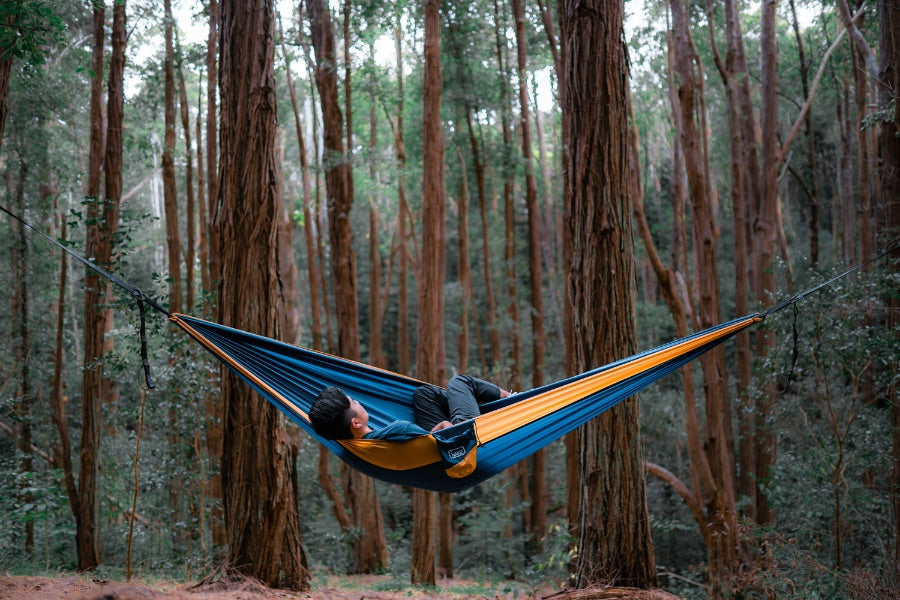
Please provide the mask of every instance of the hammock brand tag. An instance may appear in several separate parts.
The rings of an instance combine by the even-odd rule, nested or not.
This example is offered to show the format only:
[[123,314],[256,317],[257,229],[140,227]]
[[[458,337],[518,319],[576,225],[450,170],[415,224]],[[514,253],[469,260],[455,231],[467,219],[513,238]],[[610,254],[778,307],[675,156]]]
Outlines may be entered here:
[[455,478],[464,478],[473,472],[477,465],[477,439],[473,420],[465,423],[437,432],[433,435],[438,447],[444,468],[448,476]]
[[466,455],[466,450],[464,446],[459,446],[448,451],[448,457],[453,460],[461,458]]

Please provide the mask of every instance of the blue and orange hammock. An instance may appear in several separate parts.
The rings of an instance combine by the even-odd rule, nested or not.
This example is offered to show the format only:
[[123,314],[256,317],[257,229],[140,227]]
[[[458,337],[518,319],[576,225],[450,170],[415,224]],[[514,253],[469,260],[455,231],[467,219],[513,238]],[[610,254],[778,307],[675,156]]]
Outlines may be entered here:
[[316,435],[307,417],[312,403],[322,388],[335,384],[365,406],[375,429],[397,420],[414,420],[412,398],[414,390],[425,383],[413,378],[181,314],[171,314],[147,295],[56,241],[0,206],[2,210],[135,297],[140,309],[142,356],[148,387],[153,387],[149,376],[143,308],[147,305],[169,316],[171,321],[200,343],[287,416],[352,467],[368,475],[392,483],[442,492],[456,492],[480,483],[558,439],[738,333],[821,288],[896,250],[896,246],[879,256],[799,294],[766,311],[739,318],[575,376],[483,405],[483,414],[473,420],[405,442],[373,440],[326,440]]
[[324,386],[337,385],[367,408],[372,428],[380,428],[397,419],[413,421],[412,394],[422,381],[346,359],[292,345],[182,314],[172,314],[169,319],[194,338],[287,416],[352,467],[368,475],[392,483],[443,492],[457,492],[484,481],[597,416],[739,332],[765,319],[763,314],[752,314],[575,376],[482,405],[483,414],[473,420],[405,442],[358,439],[333,441],[318,437],[307,419],[311,404]]

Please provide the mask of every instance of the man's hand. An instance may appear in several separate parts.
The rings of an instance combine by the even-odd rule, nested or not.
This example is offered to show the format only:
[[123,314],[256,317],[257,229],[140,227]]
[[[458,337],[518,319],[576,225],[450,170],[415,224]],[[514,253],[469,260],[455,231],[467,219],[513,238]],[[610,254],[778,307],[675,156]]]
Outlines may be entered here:
[[440,422],[433,427],[431,431],[432,433],[435,432],[451,427],[453,425],[448,421],[445,420]]

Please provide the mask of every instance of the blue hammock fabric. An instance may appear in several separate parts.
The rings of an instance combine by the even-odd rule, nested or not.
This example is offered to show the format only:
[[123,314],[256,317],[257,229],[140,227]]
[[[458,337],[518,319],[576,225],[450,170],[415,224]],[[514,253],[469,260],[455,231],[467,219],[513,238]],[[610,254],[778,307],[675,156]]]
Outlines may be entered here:
[[[366,456],[378,456],[378,447],[369,455],[355,451],[350,443],[322,439],[314,433],[307,417],[311,404],[323,388],[332,385],[340,387],[366,407],[372,428],[380,428],[395,420],[414,420],[412,398],[414,390],[425,382],[388,371],[184,315],[175,314],[170,319],[202,344],[265,398],[350,466],[368,475],[387,482],[441,492],[461,491],[484,481],[594,418],[742,330],[765,319],[761,314],[749,315],[578,375],[483,405],[483,415],[476,419],[430,435],[439,448],[456,450],[453,439],[470,438],[477,447],[477,457],[472,453],[472,467],[462,476],[449,474],[447,463],[436,458],[433,462],[411,468],[381,465]],[[655,360],[653,368],[642,368],[631,374],[632,366]],[[610,378],[614,381],[608,384],[601,380]]]

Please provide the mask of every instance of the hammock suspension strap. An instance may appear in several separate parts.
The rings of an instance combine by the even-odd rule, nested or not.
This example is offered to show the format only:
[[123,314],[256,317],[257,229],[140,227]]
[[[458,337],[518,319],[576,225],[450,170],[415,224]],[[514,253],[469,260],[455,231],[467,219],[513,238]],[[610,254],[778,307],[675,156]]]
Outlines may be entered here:
[[138,303],[140,319],[140,336],[142,365],[146,383],[148,389],[154,389],[149,365],[145,318],[145,304],[166,315],[171,316],[169,312],[152,298],[148,296],[142,291],[110,273],[94,262],[77,253],[10,211],[0,204],[0,210],[29,229],[52,243],[83,264],[130,294]]

